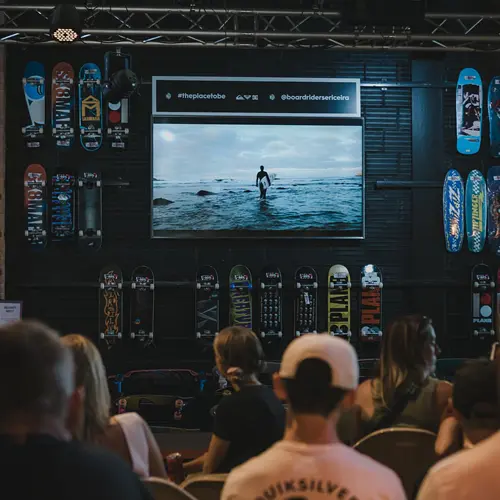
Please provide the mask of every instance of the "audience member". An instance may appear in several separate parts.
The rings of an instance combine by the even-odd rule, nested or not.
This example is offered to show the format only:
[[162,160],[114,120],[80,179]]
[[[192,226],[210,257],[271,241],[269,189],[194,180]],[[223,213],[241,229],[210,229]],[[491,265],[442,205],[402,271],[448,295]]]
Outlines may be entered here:
[[205,455],[185,465],[184,470],[188,473],[197,472],[201,469],[206,473],[227,473],[234,467],[263,452],[283,436],[285,424],[285,409],[272,390],[259,382],[258,377],[264,365],[264,354],[259,340],[251,330],[239,327],[230,327],[220,332],[214,343],[215,358],[218,370],[231,384],[236,391],[231,395],[224,397],[216,410],[213,434],[208,451]]
[[73,424],[82,417],[84,392],[80,389],[75,390],[73,361],[70,350],[63,346],[56,332],[38,322],[26,321],[11,324],[0,328],[0,482],[2,490],[2,497],[10,500],[44,498],[55,500],[129,500],[150,499],[150,495],[130,468],[123,460],[103,449],[90,447],[70,440],[71,436],[67,429],[67,422]]
[[372,498],[383,498],[389,500],[402,500],[406,498],[400,479],[393,471],[341,443],[337,437],[336,426],[340,410],[353,404],[358,383],[359,369],[356,353],[353,347],[345,341],[326,334],[315,335],[309,334],[293,341],[284,353],[279,374],[274,374],[275,389],[279,397],[287,402],[289,408],[286,433],[283,439],[261,455],[238,467],[230,473],[222,493],[222,500],[268,498],[306,498],[310,500],[329,498],[359,499]]
[[90,340],[82,336],[73,334],[62,338],[62,342],[70,348],[73,354],[76,368],[76,386],[82,388],[85,395],[83,419],[71,430],[75,439],[100,445],[116,453],[129,463],[135,472],[142,477],[154,476],[159,477],[166,477],[165,465],[157,443],[147,423],[136,413],[124,413],[110,418],[110,412],[111,404],[105,369],[100,353]]

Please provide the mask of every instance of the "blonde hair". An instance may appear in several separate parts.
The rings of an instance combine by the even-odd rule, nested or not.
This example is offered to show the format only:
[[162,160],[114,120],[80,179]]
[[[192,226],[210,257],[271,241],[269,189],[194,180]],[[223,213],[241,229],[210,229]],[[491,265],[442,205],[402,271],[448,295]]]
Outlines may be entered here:
[[85,392],[84,409],[84,421],[75,438],[81,441],[97,441],[100,435],[102,435],[109,423],[111,402],[107,381],[106,373],[102,358],[96,346],[87,338],[77,334],[66,335],[61,339],[63,343],[70,348],[73,354],[75,366],[75,381],[77,387],[83,387]]

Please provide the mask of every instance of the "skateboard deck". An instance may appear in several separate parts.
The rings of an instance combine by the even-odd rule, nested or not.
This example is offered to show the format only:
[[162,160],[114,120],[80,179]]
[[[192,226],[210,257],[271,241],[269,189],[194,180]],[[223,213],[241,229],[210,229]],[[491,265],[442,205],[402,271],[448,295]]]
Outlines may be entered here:
[[486,183],[482,174],[477,170],[473,170],[468,177],[466,187],[465,208],[468,246],[469,250],[474,253],[478,253],[483,250],[486,238],[487,210],[487,206]]
[[51,224],[51,233],[53,241],[61,241],[72,240],[75,235],[75,179],[72,174],[62,173],[52,176],[52,194],[51,199],[52,203]]
[[64,62],[60,62],[53,68],[52,77],[52,134],[56,141],[56,146],[60,148],[69,148],[73,145],[75,136],[74,127],[74,82],[75,76],[73,68],[70,64]]
[[[129,122],[130,102],[128,97],[120,99],[118,102],[112,102],[108,100],[105,111],[106,123],[106,133],[107,137],[111,142],[111,147],[115,149],[125,149],[126,147],[129,134]],[[108,51],[105,55],[105,63],[104,78],[106,82],[109,82],[113,75],[118,71],[122,69],[130,69],[130,55],[120,54]]]
[[452,169],[447,172],[444,183],[443,190],[443,211],[444,231],[446,247],[447,251],[453,253],[459,252],[462,248],[464,237],[464,187],[462,178],[457,170]]
[[456,99],[457,135],[457,148],[458,152],[464,155],[472,155],[479,152],[481,144],[483,97],[482,82],[479,74],[475,69],[467,68],[461,71],[457,84]]
[[239,326],[252,329],[252,276],[249,269],[246,266],[238,265],[232,268],[229,278],[230,296],[230,326]]
[[270,266],[262,270],[260,277],[260,334],[263,339],[277,338],[281,339],[283,336],[283,321],[282,314],[283,294],[282,290],[283,286],[282,274],[279,268]]
[[296,298],[295,299],[295,335],[298,337],[304,334],[313,333],[317,333],[317,295],[318,283],[316,271],[310,267],[302,267],[296,270],[295,277]]
[[79,239],[79,243],[82,247],[96,250],[100,249],[102,242],[102,182],[100,173],[93,171],[83,171],[80,175],[78,181],[79,194],[78,199]]
[[115,266],[108,266],[101,270],[99,281],[100,288],[99,303],[99,325],[100,341],[105,343],[108,348],[113,347],[123,336],[123,297],[122,295],[123,281],[121,270]]
[[131,286],[132,292],[130,309],[131,313],[130,320],[130,338],[140,343],[143,347],[147,347],[153,343],[154,337],[154,324],[155,280],[153,272],[148,266],[140,266],[133,271],[131,279]]
[[382,322],[382,289],[383,287],[382,274],[379,268],[374,265],[365,265],[361,271],[361,285],[362,289],[361,296],[361,314],[360,327],[361,341],[379,341],[383,335]]
[[490,155],[494,158],[500,158],[500,76],[495,76],[491,81],[488,93],[488,107],[490,131]]
[[488,240],[491,250],[496,256],[500,256],[500,167],[491,167],[488,171],[487,181],[488,203]]
[[45,114],[45,95],[46,91],[44,66],[38,62],[31,61],[26,65],[22,81],[23,83],[24,94],[28,112],[28,117],[27,124],[22,127],[22,133],[25,140],[26,147],[31,149],[40,147],[43,136],[46,117]]
[[496,300],[495,315],[495,319],[494,323],[496,331],[496,341],[500,340],[500,268],[497,269],[496,284],[496,295],[495,302]]
[[331,335],[338,336],[350,341],[352,334],[351,330],[350,311],[351,285],[350,275],[348,270],[345,266],[339,265],[335,265],[330,268],[328,276],[329,289],[328,290],[328,330]]
[[102,130],[103,126],[102,107],[102,86],[101,82],[102,76],[99,67],[93,63],[86,63],[80,68],[79,83],[79,109],[80,131],[80,139],[82,147],[88,151],[96,151],[102,146]]
[[47,190],[46,186],[47,180],[45,169],[40,164],[32,164],[27,167],[24,176],[24,205],[26,213],[26,224],[25,235],[28,241],[34,249],[43,249],[47,243]]
[[219,312],[220,302],[219,293],[220,285],[217,270],[210,266],[204,266],[198,270],[196,278],[196,338],[213,341],[219,330]]
[[478,337],[482,338],[495,336],[493,317],[493,306],[494,302],[493,297],[495,285],[493,276],[488,265],[480,264],[474,267],[472,271],[472,330],[474,337]]

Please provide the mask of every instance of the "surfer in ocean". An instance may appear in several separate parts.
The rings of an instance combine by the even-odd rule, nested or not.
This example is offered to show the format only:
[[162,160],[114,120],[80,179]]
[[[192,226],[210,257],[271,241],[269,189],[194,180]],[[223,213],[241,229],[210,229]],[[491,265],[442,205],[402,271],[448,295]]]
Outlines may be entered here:
[[265,171],[264,166],[260,166],[260,172],[258,172],[256,180],[256,186],[260,188],[260,198],[261,200],[266,199],[266,196],[267,190],[271,185],[271,181],[269,176],[267,172]]

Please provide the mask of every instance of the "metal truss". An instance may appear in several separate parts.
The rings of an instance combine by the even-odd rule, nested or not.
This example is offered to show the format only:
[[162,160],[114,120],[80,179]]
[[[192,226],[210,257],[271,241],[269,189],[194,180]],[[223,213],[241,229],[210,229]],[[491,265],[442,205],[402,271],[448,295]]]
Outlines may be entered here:
[[[365,26],[344,26],[340,12],[316,9],[310,10],[292,10],[199,8],[193,0],[192,7],[78,7],[84,23],[82,39],[73,46],[95,45],[149,47],[153,46],[290,49],[317,48],[340,50],[439,51],[500,51],[500,14],[427,13],[420,27],[412,30],[403,27],[381,28]],[[49,17],[54,6],[32,5],[0,5],[0,44],[30,44],[59,45],[49,37]]]

